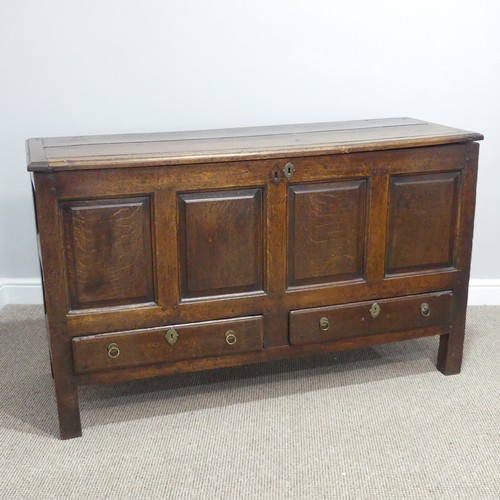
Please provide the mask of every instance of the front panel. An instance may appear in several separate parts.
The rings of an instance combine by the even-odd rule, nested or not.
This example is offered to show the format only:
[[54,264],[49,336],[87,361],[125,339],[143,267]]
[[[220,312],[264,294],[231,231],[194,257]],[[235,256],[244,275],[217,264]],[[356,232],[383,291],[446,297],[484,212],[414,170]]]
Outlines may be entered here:
[[293,185],[288,188],[288,207],[289,211],[288,232],[288,286],[298,286],[336,282],[362,278],[365,244],[367,179],[359,179],[315,184]]
[[62,206],[65,258],[69,292],[69,305],[71,310],[120,306],[155,302],[154,291],[150,202],[149,197],[133,197],[131,198],[105,199],[63,202]]
[[[454,288],[460,279],[461,244],[454,240],[462,230],[461,198],[467,185],[463,161],[463,145],[432,148],[285,159],[281,160],[137,169],[126,172],[117,169],[103,170],[97,179],[94,172],[57,173],[56,217],[64,242],[60,268],[64,271],[67,313],[61,316],[70,335],[141,328],[178,323],[279,312],[358,301],[365,297],[380,298]],[[284,322],[272,320],[268,336],[276,346],[287,342]],[[281,171],[290,160],[296,167],[292,178],[275,181],[270,174]],[[59,256],[57,248],[46,254]],[[431,217],[423,212],[431,205]]]
[[181,286],[181,299],[263,291],[263,210],[262,189],[233,190],[183,194],[179,195],[179,247]]
[[458,193],[460,172],[447,172],[416,175],[392,176],[390,183],[390,198],[388,220],[388,234],[386,258],[386,273],[392,275],[397,273],[426,271],[453,267],[458,213]]

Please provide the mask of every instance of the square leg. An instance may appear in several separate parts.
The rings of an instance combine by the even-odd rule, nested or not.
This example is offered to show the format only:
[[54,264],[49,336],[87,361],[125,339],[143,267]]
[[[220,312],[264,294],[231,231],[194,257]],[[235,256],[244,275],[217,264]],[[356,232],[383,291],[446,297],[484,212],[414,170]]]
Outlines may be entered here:
[[448,334],[440,336],[437,364],[437,368],[445,375],[450,375],[459,374],[461,370],[462,359],[463,355],[464,333],[465,328],[462,327],[460,330],[454,330]]
[[60,432],[61,439],[68,439],[82,436],[77,384],[74,377],[72,361],[71,340],[53,336],[51,337],[52,363],[52,370],[55,388]]

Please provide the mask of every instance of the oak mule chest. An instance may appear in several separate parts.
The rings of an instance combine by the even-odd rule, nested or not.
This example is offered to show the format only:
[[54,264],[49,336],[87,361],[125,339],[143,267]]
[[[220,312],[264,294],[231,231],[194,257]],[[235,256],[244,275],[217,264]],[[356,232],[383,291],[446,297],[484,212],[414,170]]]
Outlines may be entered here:
[[434,335],[440,335],[437,368],[446,375],[458,373],[461,367],[473,225],[479,134],[406,118],[188,132],[37,139],[27,140],[28,169],[32,172],[51,359],[62,439],[82,435],[77,390],[79,385],[121,381],[335,351]]

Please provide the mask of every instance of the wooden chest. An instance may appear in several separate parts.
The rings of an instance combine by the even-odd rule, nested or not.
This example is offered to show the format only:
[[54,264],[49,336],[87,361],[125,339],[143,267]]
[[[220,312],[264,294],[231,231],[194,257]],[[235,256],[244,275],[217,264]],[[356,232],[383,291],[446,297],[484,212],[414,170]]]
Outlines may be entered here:
[[52,365],[62,439],[81,435],[77,385],[128,380],[334,351],[434,335],[440,335],[437,368],[445,374],[457,374],[461,367],[473,225],[479,134],[406,118],[174,133],[33,139],[27,141],[28,168],[32,173]]

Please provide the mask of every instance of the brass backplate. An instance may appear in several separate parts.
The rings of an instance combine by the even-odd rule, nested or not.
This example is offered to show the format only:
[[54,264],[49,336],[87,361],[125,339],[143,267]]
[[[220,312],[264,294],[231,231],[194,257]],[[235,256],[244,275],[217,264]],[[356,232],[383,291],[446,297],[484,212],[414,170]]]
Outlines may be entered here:
[[380,312],[381,309],[379,304],[378,303],[374,303],[371,307],[370,309],[370,313],[373,318],[375,318],[379,316]]
[[237,339],[235,332],[232,330],[228,330],[225,335],[225,337],[227,344],[232,345],[236,343]]
[[326,317],[322,317],[319,322],[320,328],[323,332],[324,331],[328,330],[330,326],[329,319]]
[[285,177],[289,180],[292,178],[295,172],[295,167],[293,163],[292,162],[288,162],[285,166],[283,170],[283,173]]
[[166,341],[171,345],[173,346],[177,341],[179,336],[178,332],[174,329],[169,329],[171,330],[168,330],[165,336]]
[[422,303],[420,307],[421,312],[422,316],[427,317],[430,315],[430,307],[428,303]]

